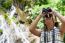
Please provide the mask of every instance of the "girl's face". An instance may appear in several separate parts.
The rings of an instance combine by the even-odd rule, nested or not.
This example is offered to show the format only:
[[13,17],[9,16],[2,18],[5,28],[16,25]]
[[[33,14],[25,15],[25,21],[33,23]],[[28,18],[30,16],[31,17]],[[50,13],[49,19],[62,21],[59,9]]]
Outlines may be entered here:
[[45,23],[47,27],[53,27],[54,25],[54,23],[52,17],[48,18],[45,18]]

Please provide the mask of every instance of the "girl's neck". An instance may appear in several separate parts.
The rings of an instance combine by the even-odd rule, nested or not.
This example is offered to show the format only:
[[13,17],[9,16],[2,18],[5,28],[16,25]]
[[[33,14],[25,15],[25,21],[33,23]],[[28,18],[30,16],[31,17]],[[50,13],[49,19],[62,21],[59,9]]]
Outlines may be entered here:
[[48,31],[50,31],[55,27],[53,26],[48,26],[50,27],[47,26]]

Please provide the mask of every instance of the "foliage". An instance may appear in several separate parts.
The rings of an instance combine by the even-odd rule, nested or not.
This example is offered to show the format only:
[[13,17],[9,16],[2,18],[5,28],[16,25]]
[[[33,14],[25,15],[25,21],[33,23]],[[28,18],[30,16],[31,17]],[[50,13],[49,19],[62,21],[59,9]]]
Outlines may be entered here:
[[4,9],[9,9],[10,8],[12,4],[12,0],[1,0],[0,3],[1,3],[1,7],[6,8]]
[[43,5],[44,4],[45,5],[49,3],[48,0],[35,0],[35,5]]
[[[65,6],[64,3],[61,3],[62,1],[58,2],[56,5],[57,8],[58,8],[58,11],[60,11],[62,13],[62,15],[65,15],[64,11],[65,12]],[[60,3],[60,4],[59,4]]]
[[62,2],[62,5],[65,5],[65,0],[60,1]]
[[2,29],[0,29],[0,34],[2,31]]

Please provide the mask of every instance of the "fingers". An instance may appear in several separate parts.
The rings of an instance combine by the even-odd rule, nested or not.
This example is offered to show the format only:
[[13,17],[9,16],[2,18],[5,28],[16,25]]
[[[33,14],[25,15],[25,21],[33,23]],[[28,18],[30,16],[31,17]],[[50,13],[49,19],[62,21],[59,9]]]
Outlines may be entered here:
[[40,14],[38,15],[41,15],[43,17],[45,14],[46,13],[41,11],[43,10],[40,10]]
[[42,14],[43,18],[46,14],[44,11]]

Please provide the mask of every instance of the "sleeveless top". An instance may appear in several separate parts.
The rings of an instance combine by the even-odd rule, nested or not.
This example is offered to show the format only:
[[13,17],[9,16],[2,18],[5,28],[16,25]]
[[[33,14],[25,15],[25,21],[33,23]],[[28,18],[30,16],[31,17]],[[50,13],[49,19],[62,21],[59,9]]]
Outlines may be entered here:
[[[56,27],[55,27],[50,31],[44,31],[46,32],[42,31],[41,34],[40,43],[59,43],[63,43],[63,39],[61,37],[59,29]],[[54,41],[55,42],[53,42],[53,41]]]

